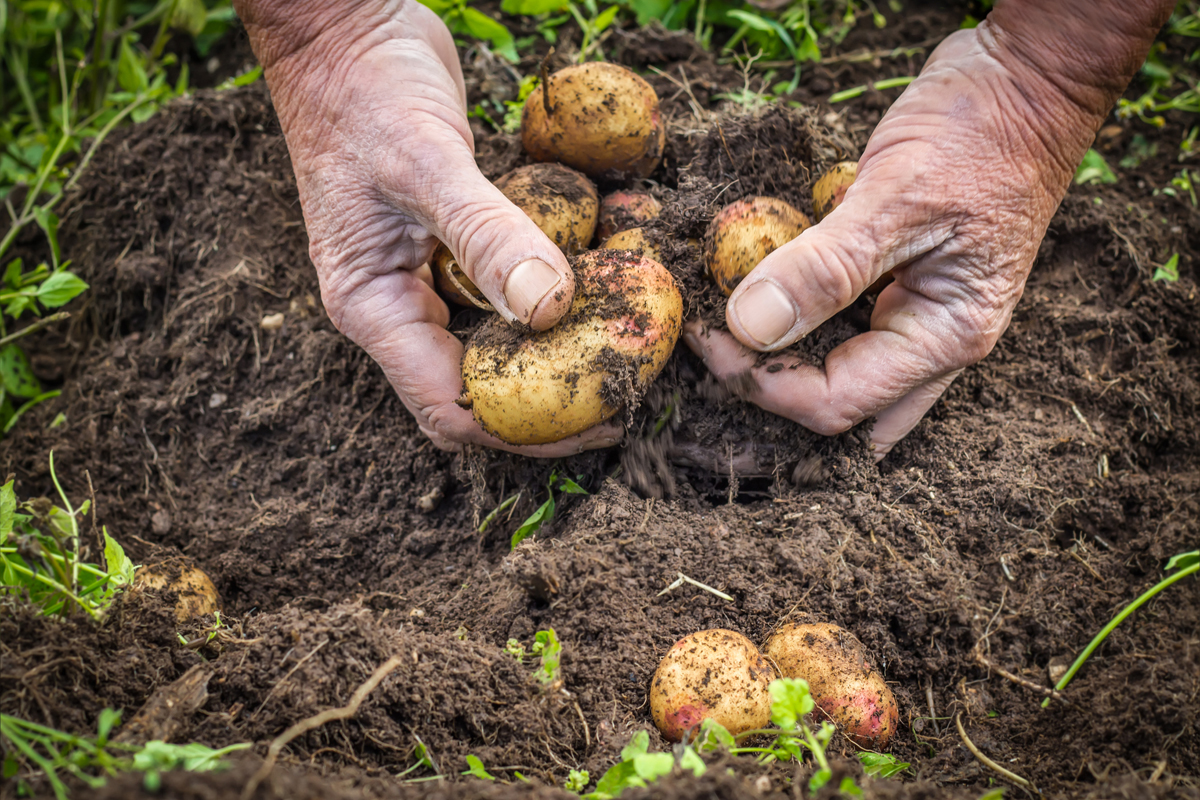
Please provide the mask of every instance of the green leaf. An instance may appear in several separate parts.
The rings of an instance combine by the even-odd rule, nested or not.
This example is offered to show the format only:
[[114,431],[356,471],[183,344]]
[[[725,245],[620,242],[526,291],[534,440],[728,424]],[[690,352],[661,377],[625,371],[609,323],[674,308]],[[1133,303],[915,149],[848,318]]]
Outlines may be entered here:
[[101,747],[106,743],[112,730],[120,721],[122,714],[121,710],[115,710],[111,708],[105,708],[99,714],[97,728],[97,742]]
[[[1185,569],[1194,565],[1200,562],[1200,550],[1196,550],[1188,552],[1177,554],[1170,559],[1165,567],[1165,571],[1170,571],[1176,569]],[[0,536],[0,541],[2,541],[2,536]],[[0,530],[1,535],[3,530]]]
[[496,21],[474,8],[464,6],[459,13],[462,29],[472,37],[490,42],[497,53],[514,63],[520,60],[516,52],[512,35],[504,25]]
[[774,34],[781,40],[795,61],[801,59],[791,35],[779,22],[740,9],[729,11],[728,15],[753,29]]
[[495,777],[489,774],[486,770],[481,760],[476,755],[466,755],[466,761],[469,769],[462,773],[464,775],[471,775],[481,780],[494,781]]
[[859,798],[863,797],[863,791],[856,783],[852,777],[847,776],[843,778],[839,786],[839,791],[842,795]]
[[56,308],[64,305],[89,288],[88,284],[69,271],[61,270],[50,275],[37,289],[37,299],[48,308]]
[[11,299],[5,307],[4,312],[14,319],[18,319],[27,311],[33,311],[36,315],[38,311],[35,297],[30,295],[22,294]]
[[4,780],[8,780],[14,777],[17,773],[19,769],[19,763],[13,752],[8,752],[5,756],[3,763],[2,769],[0,769],[0,775]]
[[550,498],[531,515],[526,519],[513,535],[511,539],[511,548],[515,549],[525,538],[537,532],[543,524],[551,520],[555,512],[555,501],[552,493]]
[[120,544],[110,536],[105,526],[102,530],[105,544],[104,551],[104,569],[112,578],[111,583],[128,585],[132,584],[136,568],[132,561],[128,558]]
[[3,279],[5,284],[11,289],[15,290],[20,288],[20,280],[23,268],[23,262],[21,258],[16,258],[7,265]]
[[501,4],[501,10],[508,14],[534,16],[559,10],[566,7],[567,3],[563,0],[504,0]]
[[60,219],[52,212],[39,205],[32,210],[35,220],[45,233],[51,247],[53,267],[57,268],[60,261],[60,249],[57,234]]
[[42,391],[40,383],[32,371],[28,357],[22,349],[15,343],[10,343],[0,348],[0,382],[7,393],[20,398],[30,398],[39,395]]
[[1157,267],[1152,277],[1152,281],[1156,281],[1165,280],[1171,282],[1175,282],[1179,280],[1178,264],[1179,264],[1179,253],[1175,253],[1171,257],[1165,264]]
[[635,757],[647,753],[649,749],[649,736],[647,731],[643,730],[639,730],[633,736],[628,744],[622,749],[621,754],[622,762],[632,761]]
[[702,752],[710,752],[720,749],[728,749],[736,746],[736,741],[733,735],[722,725],[711,717],[703,720],[700,727],[696,742],[698,749]]
[[14,481],[10,480],[0,487],[0,546],[4,543],[12,532],[17,501],[13,487]]
[[637,777],[634,765],[632,760],[624,760],[607,770],[597,783],[595,791],[585,796],[585,800],[609,800],[616,797],[625,789],[635,784],[634,782],[642,783]]
[[675,762],[674,757],[671,753],[645,753],[634,758],[632,762],[634,766],[634,771],[638,778],[648,783],[668,774],[673,770]]
[[568,494],[581,494],[586,495],[589,493],[573,480],[567,477],[560,478],[558,488],[560,491]]
[[590,776],[587,770],[579,770],[571,769],[564,785],[566,791],[578,794],[585,788],[590,781]]
[[242,74],[233,78],[232,83],[234,87],[242,87],[250,85],[258,81],[263,73],[263,66],[260,63],[253,68]]
[[598,34],[602,32],[610,26],[614,20],[619,10],[619,6],[613,5],[597,16],[592,24],[594,34]]
[[1076,172],[1074,182],[1079,185],[1100,183],[1107,184],[1114,184],[1118,182],[1118,178],[1101,155],[1093,149],[1089,149],[1084,156]]
[[539,667],[534,676],[543,683],[551,683],[558,679],[560,673],[561,645],[553,629],[536,631],[534,643],[531,648],[532,652],[539,655],[541,659]]
[[821,787],[825,786],[832,777],[832,771],[828,768],[822,768],[813,774],[809,780],[808,787],[810,793],[815,794]]
[[672,7],[674,0],[629,0],[628,5],[635,14],[637,23],[641,28],[647,25],[653,20],[662,20]]
[[703,760],[690,745],[684,748],[680,758],[680,765],[681,769],[692,772],[695,777],[701,777],[707,772],[707,765]]
[[810,693],[808,683],[802,679],[781,678],[771,681],[768,688],[771,699],[771,721],[785,731],[794,731],[802,719],[816,707]]
[[419,0],[422,4],[440,16],[444,14],[455,6],[454,0]]
[[130,36],[122,37],[119,51],[117,76],[119,85],[126,91],[136,94],[143,92],[148,88],[149,82],[141,60],[129,44]]
[[979,797],[978,800],[1003,800],[1007,787],[1000,786],[990,790]]
[[902,762],[893,755],[884,753],[860,752],[858,756],[867,776],[889,778],[906,770],[911,766],[909,762]]
[[193,37],[198,36],[206,27],[208,15],[204,0],[176,0],[176,5],[170,21],[170,26],[175,29],[187,32]]

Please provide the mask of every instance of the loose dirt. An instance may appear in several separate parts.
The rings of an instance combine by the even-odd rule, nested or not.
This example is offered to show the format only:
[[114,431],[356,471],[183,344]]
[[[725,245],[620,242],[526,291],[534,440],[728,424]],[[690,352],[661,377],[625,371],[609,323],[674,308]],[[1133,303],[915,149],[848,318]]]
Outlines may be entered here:
[[[1138,134],[1160,150],[1113,186],[1073,187],[1054,220],[1012,325],[988,359],[964,373],[907,440],[876,467],[861,428],[827,440],[739,402],[681,348],[638,410],[629,447],[550,463],[491,453],[444,454],[423,438],[376,366],[332,327],[321,307],[287,152],[263,85],[184,98],[147,122],[112,135],[61,211],[63,252],[92,287],[69,324],[27,340],[39,376],[64,394],[27,415],[0,448],[21,496],[51,495],[48,452],[72,497],[95,495],[96,514],[139,564],[185,553],[213,577],[229,628],[212,643],[191,647],[213,618],[176,626],[169,592],[128,595],[104,625],[42,619],[11,599],[0,614],[0,710],[74,732],[91,732],[102,708],[148,709],[139,736],[256,746],[227,773],[165,776],[165,798],[236,797],[275,736],[303,717],[340,705],[389,656],[405,657],[350,721],[332,723],[293,742],[256,797],[551,798],[574,767],[600,776],[636,730],[653,730],[645,693],[659,659],[686,632],[730,627],[761,644],[776,626],[803,613],[848,628],[862,641],[901,703],[901,729],[890,751],[913,765],[902,781],[863,781],[868,797],[974,798],[1003,782],[962,745],[955,717],[984,754],[1056,797],[1200,797],[1200,581],[1181,582],[1119,627],[1078,676],[1060,705],[1000,675],[1002,669],[1044,687],[1049,664],[1069,661],[1116,611],[1161,577],[1165,559],[1200,543],[1200,304],[1197,299],[1200,214],[1187,199],[1154,192],[1177,174],[1181,118],[1156,131],[1136,122],[1116,122],[1095,145],[1115,165]],[[712,121],[718,93],[741,90],[747,78],[678,34],[616,32],[608,55],[648,72],[671,122],[664,165],[649,188],[664,200],[663,224],[676,236],[666,257],[695,314],[714,310],[681,267],[719,201],[773,193],[805,209],[814,166],[856,154],[895,91],[827,107],[828,93],[876,78],[916,73],[931,45],[958,26],[963,9],[907,10],[881,31],[860,24],[838,52],[874,51],[807,70],[793,98],[806,108],[727,113]],[[761,767],[746,758],[714,763],[703,778],[672,776],[630,798],[794,798],[810,767]],[[545,687],[504,646],[552,627],[563,644],[561,683]],[[511,552],[512,531],[543,502],[551,469],[574,477],[589,495],[560,494],[555,519]],[[515,95],[512,74],[480,51],[463,52],[471,101]],[[525,162],[519,140],[475,122],[480,165],[491,178]],[[813,359],[863,326],[868,299],[804,343]],[[392,777],[414,763],[423,743],[444,779],[404,785]],[[183,690],[200,705],[163,718],[149,713]],[[834,739],[838,774],[859,775],[853,745]],[[660,595],[680,572],[733,596],[728,602],[688,584]],[[459,777],[472,753],[504,784]],[[1180,252],[1180,281],[1151,281],[1155,266]],[[138,797],[139,779],[125,776],[95,796]],[[34,231],[16,249],[28,261],[48,256]],[[469,332],[483,314],[462,310],[451,329]],[[520,498],[480,532],[480,520],[511,495]],[[659,419],[667,445],[644,439]],[[279,312],[284,326],[266,331],[259,321]],[[405,777],[435,778],[424,766]]]

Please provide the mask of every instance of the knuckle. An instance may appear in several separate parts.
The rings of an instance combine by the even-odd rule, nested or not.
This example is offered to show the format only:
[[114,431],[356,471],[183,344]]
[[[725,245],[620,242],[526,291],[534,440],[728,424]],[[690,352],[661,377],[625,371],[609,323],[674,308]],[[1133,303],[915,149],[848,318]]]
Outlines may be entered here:
[[867,284],[863,269],[859,265],[856,258],[857,247],[850,242],[839,241],[826,242],[818,247],[811,275],[811,287],[806,287],[810,292],[813,287],[823,296],[827,298],[839,308],[847,306],[855,300]]

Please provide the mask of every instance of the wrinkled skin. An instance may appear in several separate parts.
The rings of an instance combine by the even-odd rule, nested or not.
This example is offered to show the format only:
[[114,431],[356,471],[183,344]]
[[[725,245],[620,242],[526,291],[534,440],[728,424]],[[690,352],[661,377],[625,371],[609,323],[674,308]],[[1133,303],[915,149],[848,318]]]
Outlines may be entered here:
[[[962,370],[987,355],[1008,326],[1047,227],[1097,129],[1138,66],[1173,4],[1168,2],[1063,2],[1046,11],[1039,2],[1001,0],[984,24],[949,36],[877,126],[859,163],[858,176],[838,208],[817,225],[764,259],[733,293],[726,310],[731,335],[689,324],[684,339],[718,377],[726,378],[751,369],[756,380],[737,382],[752,387],[746,399],[825,435],[839,433],[874,415],[873,442],[880,459],[916,424]],[[771,363],[795,361],[783,356],[754,369],[758,351],[773,351],[794,343],[851,302],[893,267],[895,280],[880,293],[868,331],[829,352],[823,366],[766,371]]]
[[450,310],[435,292],[427,263],[439,239],[446,243],[460,265],[506,320],[544,331],[569,309],[575,282],[565,257],[531,220],[484,178],[475,164],[462,75],[452,37],[436,15],[417,2],[380,0],[335,4],[273,0],[242,0],[237,6],[264,70],[291,154],[324,306],[334,324],[376,360],[425,434],[439,447],[453,450],[470,443],[541,456],[559,456],[617,443],[621,428],[609,423],[551,445],[515,448],[485,433],[456,399],[460,396],[462,344],[446,330]]
[[[877,454],[882,456],[914,426],[961,370],[988,354],[1008,324],[1051,216],[1093,134],[1138,66],[1173,5],[1169,0],[1000,0],[984,25],[950,36],[879,124],[861,160],[859,176],[839,210],[761,263],[733,294],[727,312],[731,335],[691,326],[685,339],[719,377],[750,369],[756,350],[777,350],[813,330],[893,266],[896,280],[879,295],[870,331],[830,352],[823,367],[756,373],[758,388],[746,399],[828,435],[874,416]],[[332,4],[310,0],[236,0],[267,79],[291,152],[324,304],[334,324],[375,358],[422,429],[439,447],[454,449],[470,443],[550,457],[617,443],[621,430],[608,424],[552,445],[513,449],[485,433],[454,400],[459,396],[462,346],[446,329],[450,313],[434,291],[426,262],[439,238],[505,319],[543,331],[570,307],[574,279],[560,251],[480,174],[474,162],[462,77],[452,38],[437,17],[413,0],[362,0]]]

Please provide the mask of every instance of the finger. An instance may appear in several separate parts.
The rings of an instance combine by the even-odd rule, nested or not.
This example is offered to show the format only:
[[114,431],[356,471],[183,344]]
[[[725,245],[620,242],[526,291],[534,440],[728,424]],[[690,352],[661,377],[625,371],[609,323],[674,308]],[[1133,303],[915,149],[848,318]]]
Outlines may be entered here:
[[953,221],[937,205],[942,199],[937,192],[930,192],[922,160],[911,155],[920,145],[907,149],[903,158],[885,155],[872,160],[870,153],[863,157],[856,181],[850,186],[841,205],[819,223],[768,256],[747,276],[729,298],[726,315],[730,331],[744,344],[762,352],[778,349],[797,341],[846,306],[883,274],[942,245],[953,233]]
[[524,447],[510,445],[484,432],[470,412],[455,403],[462,391],[461,366],[462,344],[445,329],[449,311],[430,286],[412,271],[398,271],[377,277],[345,294],[326,295],[326,284],[322,282],[323,296],[335,325],[359,345],[383,368],[385,375],[427,436],[443,449],[458,449],[464,444],[475,444],[536,457],[559,457],[617,444],[623,434],[619,425],[609,423],[552,444]]
[[912,390],[893,405],[879,413],[871,433],[875,456],[877,461],[881,460],[915,427],[962,371],[956,370],[926,383]]
[[[746,399],[769,411],[794,420],[819,433],[832,436],[888,409],[914,390],[982,358],[998,336],[1003,324],[987,335],[973,333],[951,315],[947,307],[893,283],[881,294],[872,323],[873,330],[853,337],[828,353],[822,366],[814,366],[786,356],[757,368],[758,354],[743,347],[729,335],[719,331],[700,332],[690,327],[685,337],[718,379],[726,380],[749,370],[755,380],[733,384],[751,387],[743,392]],[[773,362],[786,367],[772,373],[769,368]],[[897,423],[908,418],[897,417]]]

